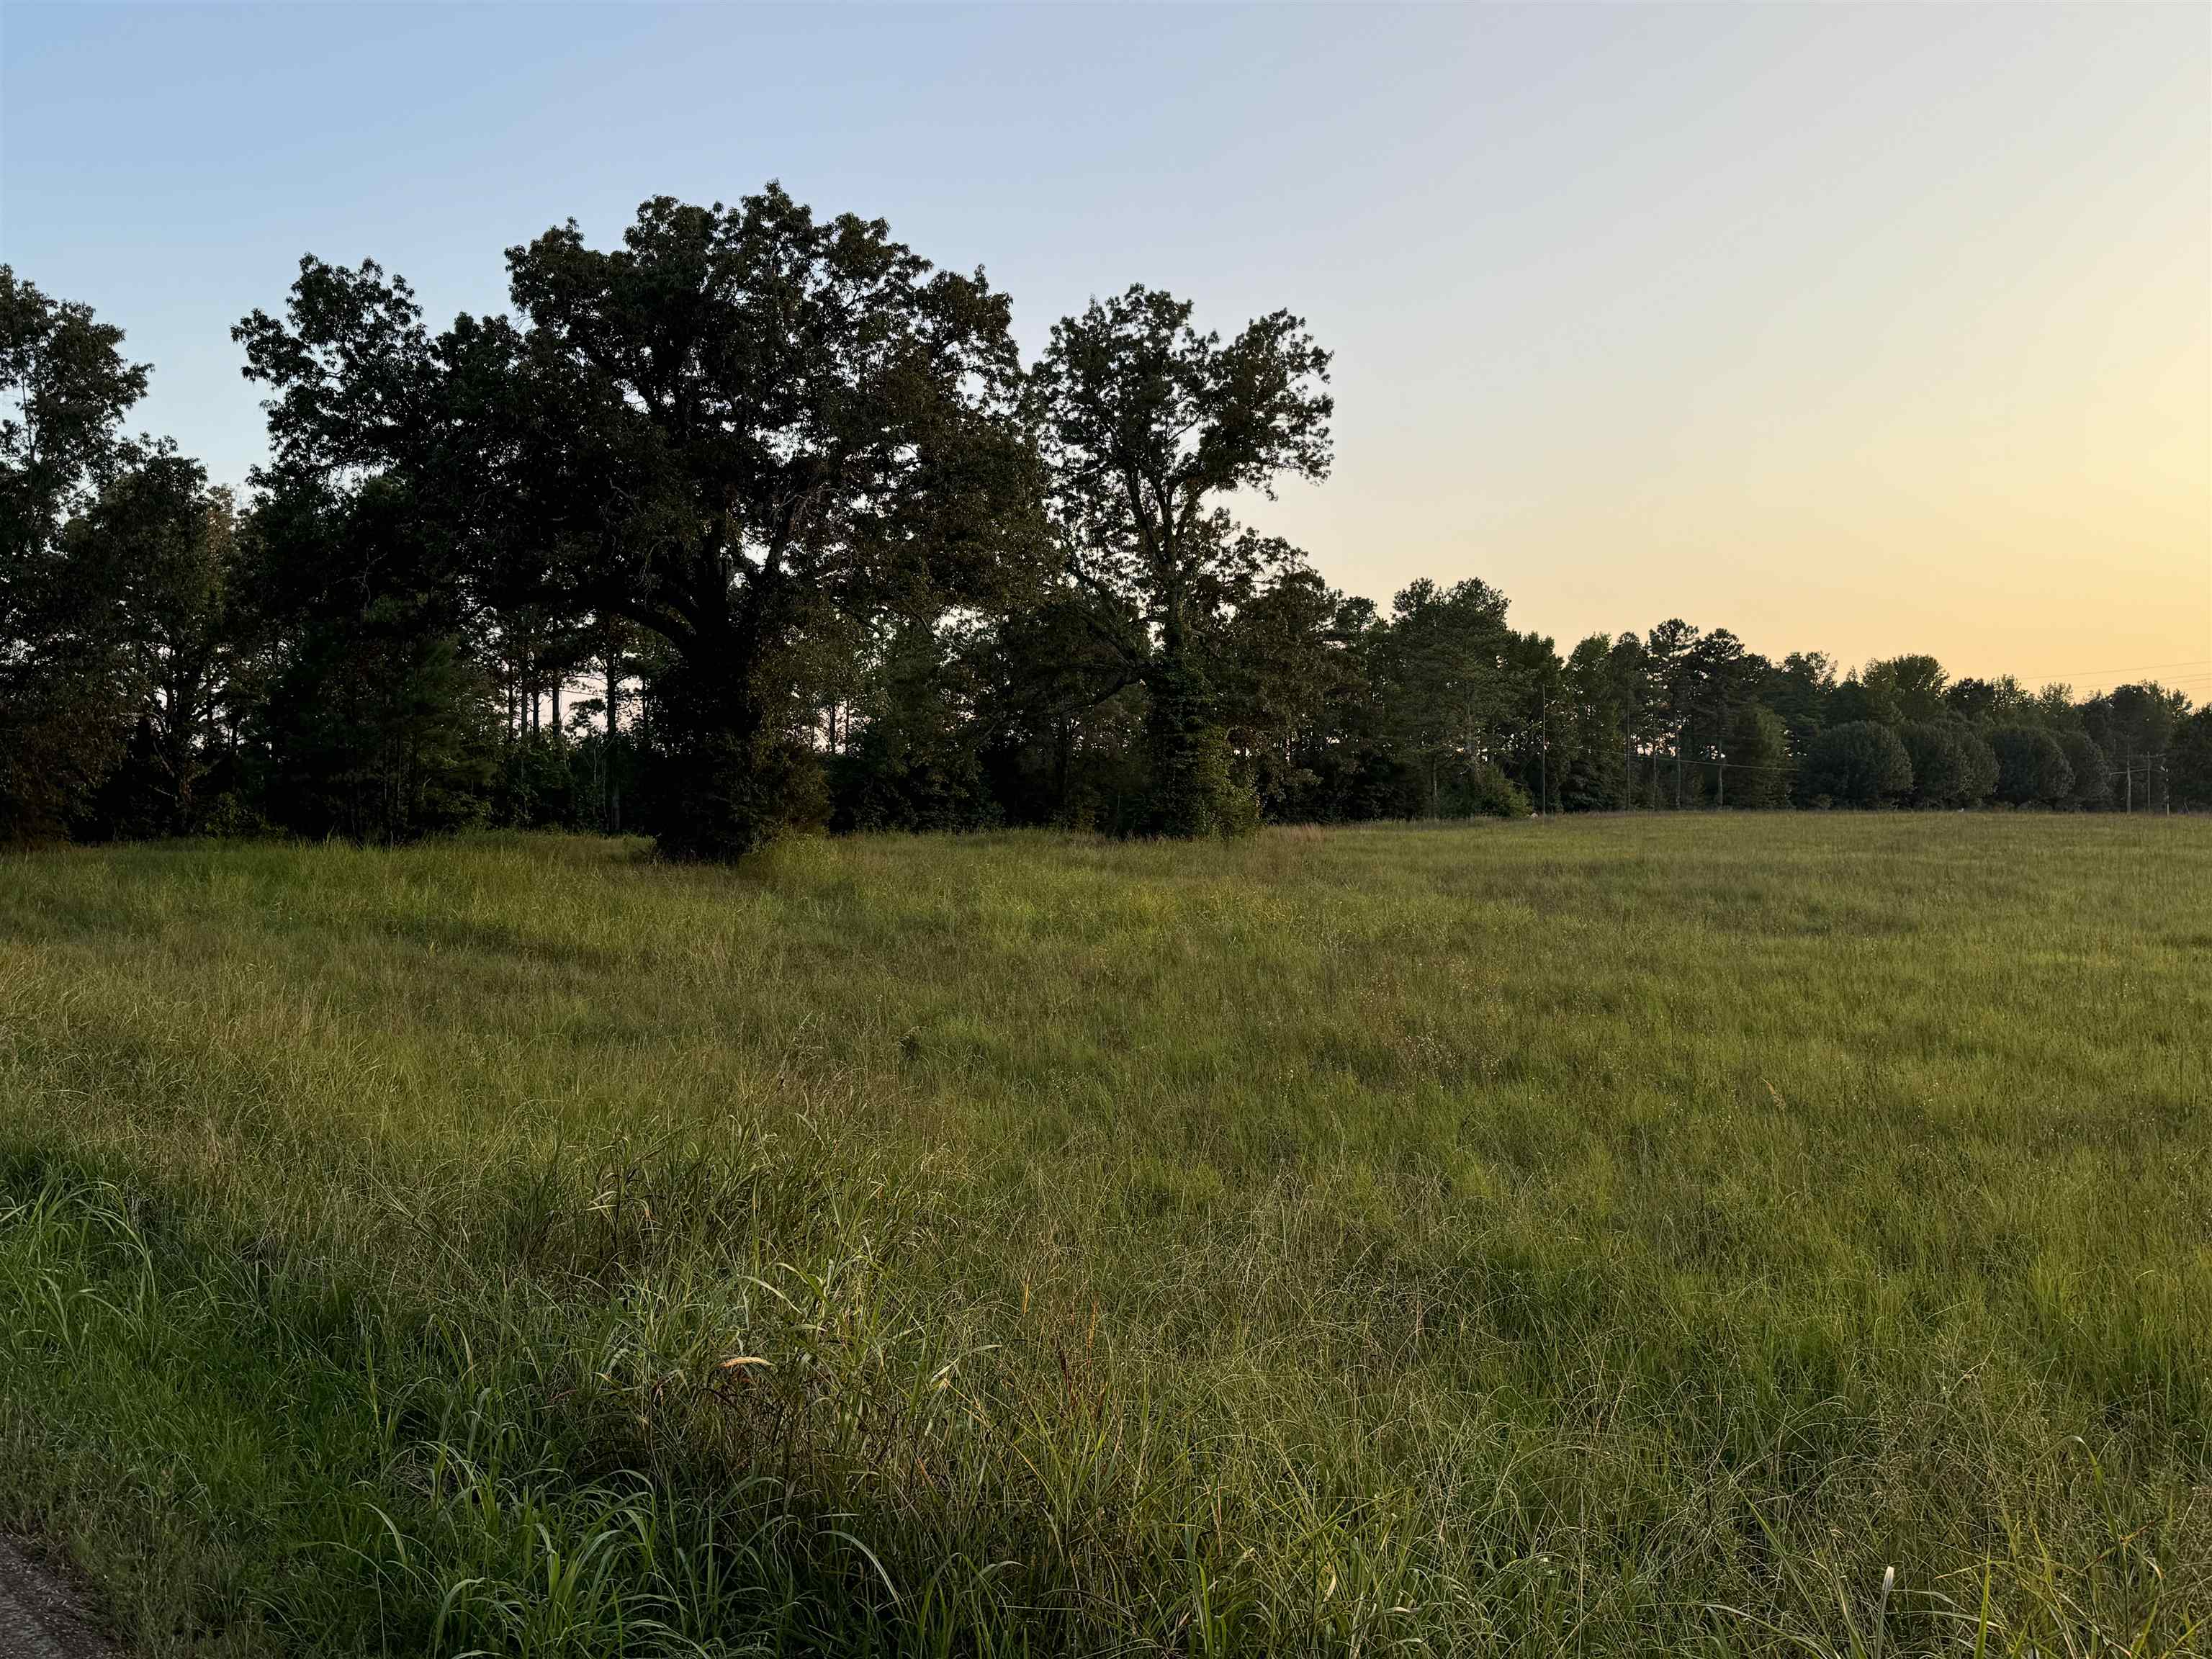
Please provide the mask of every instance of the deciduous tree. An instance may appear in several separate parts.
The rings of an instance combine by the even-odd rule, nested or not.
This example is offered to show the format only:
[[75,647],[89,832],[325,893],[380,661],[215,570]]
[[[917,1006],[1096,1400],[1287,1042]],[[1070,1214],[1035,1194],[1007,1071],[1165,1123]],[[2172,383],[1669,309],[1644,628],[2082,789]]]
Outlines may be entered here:
[[1139,285],[1059,323],[1033,378],[1033,408],[1049,473],[1049,510],[1065,571],[1098,633],[1144,683],[1150,697],[1146,738],[1151,771],[1148,828],[1182,836],[1243,825],[1255,815],[1249,789],[1231,776],[1224,717],[1207,647],[1215,623],[1238,597],[1296,560],[1288,547],[1243,531],[1219,500],[1242,489],[1271,493],[1282,477],[1323,477],[1329,464],[1328,355],[1310,339],[1300,319],[1284,311],[1257,319],[1230,342],[1192,328],[1190,303]]
[[85,508],[138,451],[123,435],[124,415],[144,394],[149,370],[124,358],[122,331],[80,303],[56,301],[0,264],[0,837],[42,838],[63,835],[121,754],[132,706],[118,590],[84,538],[61,534],[65,520]]
[[1892,729],[1874,721],[1854,721],[1826,729],[1814,743],[1803,766],[1802,787],[1808,799],[1856,807],[1873,807],[1903,799],[1914,786],[1909,754]]

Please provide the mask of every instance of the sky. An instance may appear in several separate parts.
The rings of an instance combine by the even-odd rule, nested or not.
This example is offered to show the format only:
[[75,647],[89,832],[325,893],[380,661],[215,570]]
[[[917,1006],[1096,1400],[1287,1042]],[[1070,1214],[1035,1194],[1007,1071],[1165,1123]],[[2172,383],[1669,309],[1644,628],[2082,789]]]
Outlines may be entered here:
[[1821,648],[1844,664],[1925,650],[1953,671],[2094,688],[2150,677],[2212,702],[2212,6],[888,7],[30,4],[0,3],[0,258],[52,295],[90,302],[155,374],[136,419],[239,483],[264,452],[259,402],[228,331],[250,308],[279,307],[301,255],[375,259],[413,282],[433,322],[506,307],[502,251],[567,218],[611,244],[647,195],[732,201],[774,178],[821,211],[860,210],[941,265],[988,270],[1032,356],[1057,318],[1135,281],[1176,290],[1220,331],[1288,307],[1334,352],[1335,469],[1250,514],[1302,545],[1332,584],[1385,601],[1412,579],[1482,577],[1510,597],[1515,624],[1573,641],[1680,616],[1771,653]]

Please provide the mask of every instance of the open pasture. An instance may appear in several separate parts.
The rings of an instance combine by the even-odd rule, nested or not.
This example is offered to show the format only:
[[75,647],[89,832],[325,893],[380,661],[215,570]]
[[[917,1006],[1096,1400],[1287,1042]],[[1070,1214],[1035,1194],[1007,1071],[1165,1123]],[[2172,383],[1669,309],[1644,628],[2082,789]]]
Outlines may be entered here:
[[0,1517],[65,1547],[143,1654],[608,1654],[2172,1653],[2203,1650],[2212,1602],[2212,823],[2190,819],[1899,815],[1683,817],[1265,833],[1242,843],[1128,844],[1038,835],[793,842],[729,872],[653,863],[636,844],[551,836],[472,838],[405,849],[186,843],[8,857],[0,867]]

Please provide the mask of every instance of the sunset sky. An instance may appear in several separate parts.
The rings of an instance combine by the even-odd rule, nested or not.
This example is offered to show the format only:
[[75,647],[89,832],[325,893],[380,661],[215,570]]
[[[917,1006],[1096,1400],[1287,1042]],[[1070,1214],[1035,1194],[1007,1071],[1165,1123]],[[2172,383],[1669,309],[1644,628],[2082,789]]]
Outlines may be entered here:
[[139,419],[238,482],[262,454],[261,416],[227,330],[248,308],[278,306],[300,254],[377,258],[416,283],[433,320],[504,306],[502,249],[573,215],[593,240],[612,241],[647,194],[731,200],[774,177],[818,209],[880,215],[922,253],[1009,289],[1032,353],[1059,315],[1135,280],[1174,289],[1224,332],[1260,310],[1291,307],[1336,354],[1336,472],[1260,511],[1338,585],[1383,599],[1413,577],[1484,577],[1511,596],[1515,623],[1572,641],[1680,615],[1771,653],[1822,647],[1845,662],[1924,649],[1954,670],[2096,686],[2152,677],[2212,701],[2212,7],[1103,9],[36,6],[0,8],[0,256],[52,295],[90,301],[157,371]]

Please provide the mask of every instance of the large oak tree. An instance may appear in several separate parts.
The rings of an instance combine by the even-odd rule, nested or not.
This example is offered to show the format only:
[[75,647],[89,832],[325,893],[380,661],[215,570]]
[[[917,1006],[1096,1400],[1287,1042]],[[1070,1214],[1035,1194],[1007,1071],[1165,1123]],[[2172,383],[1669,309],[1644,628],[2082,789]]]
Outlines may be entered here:
[[806,806],[817,767],[799,734],[808,637],[854,622],[987,602],[1017,582],[1035,549],[1035,467],[1017,416],[1019,369],[1006,301],[981,276],[937,271],[876,222],[846,215],[821,221],[775,184],[731,207],[650,199],[614,249],[592,248],[573,221],[507,252],[514,319],[464,318],[431,340],[404,284],[307,261],[285,323],[257,313],[240,326],[251,374],[272,384],[271,431],[281,465],[330,477],[368,469],[398,484],[428,565],[448,572],[499,654],[530,658],[542,637],[562,629],[639,629],[659,642],[649,681],[659,778],[647,804],[662,848],[682,856],[738,857]]
[[735,857],[775,830],[815,763],[796,748],[801,674],[793,657],[811,629],[890,614],[922,617],[951,605],[988,603],[1018,581],[1033,549],[1034,467],[1016,416],[1019,371],[1006,299],[977,274],[937,271],[876,222],[847,215],[821,221],[775,185],[730,208],[649,200],[616,250],[591,249],[572,222],[508,253],[526,404],[516,430],[513,465],[538,538],[536,577],[550,603],[618,617],[665,641],[669,665],[653,689],[664,769],[654,827],[666,849],[684,855]]

